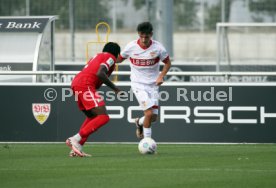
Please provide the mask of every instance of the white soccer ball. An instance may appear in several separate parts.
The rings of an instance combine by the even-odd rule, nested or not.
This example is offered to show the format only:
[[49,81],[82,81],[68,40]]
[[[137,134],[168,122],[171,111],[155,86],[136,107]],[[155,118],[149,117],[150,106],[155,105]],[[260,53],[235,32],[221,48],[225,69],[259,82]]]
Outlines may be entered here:
[[149,137],[142,139],[139,143],[138,148],[140,153],[143,154],[152,154],[156,153],[157,149],[157,145],[155,141],[151,138],[147,138]]

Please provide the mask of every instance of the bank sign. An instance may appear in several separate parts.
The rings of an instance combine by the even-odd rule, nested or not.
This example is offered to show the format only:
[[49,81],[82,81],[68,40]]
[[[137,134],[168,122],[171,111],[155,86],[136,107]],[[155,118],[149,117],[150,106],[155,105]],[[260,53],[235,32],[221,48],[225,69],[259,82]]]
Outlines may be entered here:
[[5,18],[1,17],[0,20],[0,32],[37,32],[41,33],[45,27],[49,19],[49,18],[9,18]]

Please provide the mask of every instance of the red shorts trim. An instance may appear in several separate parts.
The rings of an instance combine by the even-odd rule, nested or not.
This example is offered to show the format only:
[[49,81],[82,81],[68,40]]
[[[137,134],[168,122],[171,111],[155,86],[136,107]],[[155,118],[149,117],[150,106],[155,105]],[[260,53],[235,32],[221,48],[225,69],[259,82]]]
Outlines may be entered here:
[[104,106],[105,104],[104,100],[102,96],[98,94],[95,88],[90,87],[86,86],[88,87],[73,87],[72,90],[74,91],[75,99],[76,101],[77,99],[77,103],[80,110],[89,110],[95,108],[95,107]]

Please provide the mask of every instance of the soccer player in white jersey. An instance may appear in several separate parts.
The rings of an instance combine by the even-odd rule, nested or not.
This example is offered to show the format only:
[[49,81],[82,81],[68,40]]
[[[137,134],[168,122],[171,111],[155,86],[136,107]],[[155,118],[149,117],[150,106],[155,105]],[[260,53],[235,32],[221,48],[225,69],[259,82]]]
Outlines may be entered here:
[[[170,69],[171,63],[169,55],[163,45],[157,41],[152,40],[153,32],[153,28],[151,22],[142,22],[137,27],[137,31],[139,36],[138,40],[134,40],[127,44],[125,48],[121,53],[119,57],[120,61],[122,61],[128,58],[130,59],[131,75],[130,77],[131,81],[131,87],[138,101],[140,106],[144,112],[144,117],[136,118],[135,121],[137,129],[136,132],[137,137],[141,139],[144,137],[151,137],[152,133],[151,127],[151,123],[156,121],[158,116],[158,107],[159,87],[164,81],[164,77]],[[163,62],[164,64],[162,71],[160,73],[159,66],[159,62]]]

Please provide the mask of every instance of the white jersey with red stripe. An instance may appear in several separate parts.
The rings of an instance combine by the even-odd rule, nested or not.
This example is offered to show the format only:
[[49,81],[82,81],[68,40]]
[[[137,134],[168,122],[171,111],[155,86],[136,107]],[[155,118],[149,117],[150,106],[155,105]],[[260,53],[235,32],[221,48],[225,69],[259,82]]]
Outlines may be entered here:
[[132,82],[142,83],[147,84],[151,84],[155,83],[157,78],[159,74],[159,69],[160,67],[159,62],[161,61],[165,63],[166,63],[169,58],[169,56],[166,50],[161,43],[157,42],[159,41],[151,40],[151,45],[147,48],[144,48],[140,46],[139,42],[141,42],[139,40],[135,40],[129,43],[128,43],[124,49],[121,53],[121,57],[125,59],[129,58],[131,63],[131,74],[130,78]]

